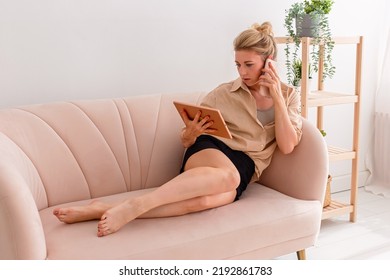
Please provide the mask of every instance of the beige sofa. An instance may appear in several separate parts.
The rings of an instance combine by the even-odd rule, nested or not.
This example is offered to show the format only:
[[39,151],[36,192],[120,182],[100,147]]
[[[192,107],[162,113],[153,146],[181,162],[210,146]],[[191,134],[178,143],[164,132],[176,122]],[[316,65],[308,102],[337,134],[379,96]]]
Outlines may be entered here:
[[230,205],[194,214],[170,218],[136,220],[126,225],[116,233],[102,238],[96,236],[98,222],[94,221],[73,224],[63,224],[52,215],[53,207],[85,204],[97,198],[107,201],[119,200],[147,192],[178,174],[184,150],[178,137],[183,124],[171,101],[199,102],[204,93],[154,95],[102,100],[67,102],[27,106],[0,110],[0,259],[269,259],[296,251],[304,253],[304,249],[313,245],[319,233],[325,188],[328,171],[326,146],[320,134],[312,124],[304,120],[302,141],[291,155],[276,153],[271,165],[264,173],[260,183],[251,184],[240,200]]

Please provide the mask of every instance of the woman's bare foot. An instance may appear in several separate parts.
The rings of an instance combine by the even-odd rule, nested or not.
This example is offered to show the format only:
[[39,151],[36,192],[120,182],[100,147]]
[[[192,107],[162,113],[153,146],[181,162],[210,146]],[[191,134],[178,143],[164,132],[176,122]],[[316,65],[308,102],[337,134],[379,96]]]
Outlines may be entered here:
[[100,237],[108,235],[113,233],[117,231],[126,224],[135,219],[145,212],[140,206],[140,205],[136,199],[132,200],[128,200],[106,211],[101,217],[101,219],[98,224],[98,230],[97,234],[99,238]]
[[100,219],[104,212],[112,206],[99,201],[92,201],[90,204],[82,206],[78,206],[63,208],[57,208],[53,210],[53,214],[57,217],[59,221],[70,224],[70,223],[83,222],[81,221],[95,220]]

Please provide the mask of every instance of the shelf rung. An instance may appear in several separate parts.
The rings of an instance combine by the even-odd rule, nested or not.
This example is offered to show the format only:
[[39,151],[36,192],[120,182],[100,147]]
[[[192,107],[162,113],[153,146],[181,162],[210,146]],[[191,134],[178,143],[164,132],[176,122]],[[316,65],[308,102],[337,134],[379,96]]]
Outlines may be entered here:
[[277,44],[282,44],[291,43],[293,42],[292,38],[288,37],[275,37],[275,40]]
[[332,146],[328,146],[328,150],[329,160],[334,161],[341,160],[345,160],[352,159],[356,158],[356,152],[354,151],[348,150],[341,148]]
[[360,43],[360,36],[354,36],[350,37],[332,37],[332,38],[336,45],[337,44],[356,44]]
[[308,95],[308,99],[307,103],[309,107],[319,107],[329,105],[345,104],[354,103],[358,102],[358,96],[354,94],[354,95],[350,94],[340,93],[324,91],[313,91]]
[[322,220],[337,216],[344,214],[348,214],[353,212],[353,206],[348,204],[346,204],[332,200],[329,206],[323,208],[322,219]]

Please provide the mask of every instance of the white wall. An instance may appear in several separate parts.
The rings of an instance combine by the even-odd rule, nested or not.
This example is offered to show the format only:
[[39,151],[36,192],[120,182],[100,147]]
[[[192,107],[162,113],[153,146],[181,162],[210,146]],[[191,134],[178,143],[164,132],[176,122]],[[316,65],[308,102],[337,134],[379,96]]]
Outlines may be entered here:
[[[209,91],[220,83],[233,79],[237,76],[233,60],[232,41],[237,34],[255,22],[269,21],[273,23],[275,35],[284,36],[286,32],[283,26],[284,12],[294,1],[228,0],[36,0],[0,0],[0,108],[19,105],[65,100],[114,97],[169,92]],[[386,0],[369,1],[357,0],[336,0],[330,19],[334,36],[365,35],[362,94],[361,135],[361,167],[363,182],[365,177],[364,155],[370,143],[373,105],[378,72],[378,54],[381,50],[381,34],[383,30],[379,24],[385,22],[386,11],[390,10]],[[351,121],[340,122],[350,117],[350,109],[333,108],[327,109],[325,127],[328,132],[327,141],[350,144],[350,139],[344,132],[351,130]],[[328,88],[351,90],[352,84],[348,71],[342,69],[352,60],[350,50],[340,50],[334,60],[338,71],[335,78],[327,84]],[[349,175],[350,165],[343,164],[332,169],[332,174],[340,179]],[[283,67],[284,56],[280,50],[279,63]]]
[[[1,0],[0,16],[2,32],[0,44],[1,70],[1,91],[4,96],[1,101],[1,106],[5,106],[67,99],[105,97],[178,91],[187,91],[210,90],[219,83],[234,78],[236,74],[232,57],[232,40],[238,33],[256,20],[273,19],[269,17],[259,17],[262,11],[260,1],[252,1],[164,0],[129,1],[107,0],[38,0],[30,1],[12,0]],[[271,12],[273,7],[268,7],[266,11]]]

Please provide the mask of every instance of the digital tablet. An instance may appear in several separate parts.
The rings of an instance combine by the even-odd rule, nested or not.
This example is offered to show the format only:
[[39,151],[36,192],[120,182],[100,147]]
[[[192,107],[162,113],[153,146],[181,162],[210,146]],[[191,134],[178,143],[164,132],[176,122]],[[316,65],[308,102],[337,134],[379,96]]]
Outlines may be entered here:
[[207,107],[175,101],[173,101],[176,108],[179,113],[179,115],[182,110],[186,111],[190,119],[194,119],[197,112],[201,111],[201,118],[206,116],[210,116],[210,120],[212,120],[214,124],[210,127],[217,131],[208,133],[211,134],[222,137],[231,139],[232,137],[230,132],[219,110],[214,108]]

